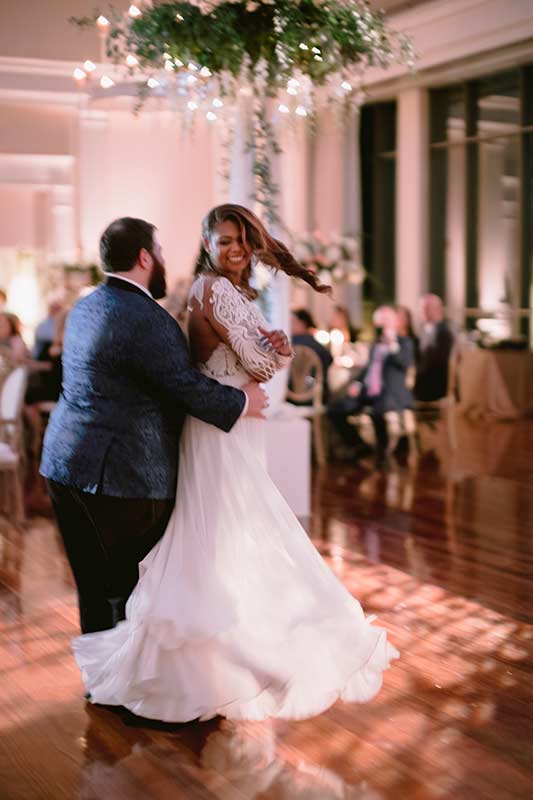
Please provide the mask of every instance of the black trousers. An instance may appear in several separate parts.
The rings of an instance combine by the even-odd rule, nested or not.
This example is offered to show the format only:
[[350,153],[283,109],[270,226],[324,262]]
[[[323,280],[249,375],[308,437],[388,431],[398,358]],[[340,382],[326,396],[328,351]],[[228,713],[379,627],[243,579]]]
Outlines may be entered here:
[[354,398],[347,396],[330,405],[328,412],[329,418],[343,440],[348,444],[357,446],[364,443],[356,428],[347,421],[350,416],[360,413],[366,405],[371,408],[371,417],[376,437],[376,450],[379,455],[383,455],[386,451],[388,443],[388,437],[385,417],[382,413],[378,413],[371,407],[371,400],[364,395]]
[[137,498],[129,499],[89,493],[51,481],[47,482],[59,529],[76,583],[78,594],[81,631],[87,633],[112,628],[125,617],[126,603],[139,578],[138,565],[165,532],[174,504],[174,499],[157,500]]

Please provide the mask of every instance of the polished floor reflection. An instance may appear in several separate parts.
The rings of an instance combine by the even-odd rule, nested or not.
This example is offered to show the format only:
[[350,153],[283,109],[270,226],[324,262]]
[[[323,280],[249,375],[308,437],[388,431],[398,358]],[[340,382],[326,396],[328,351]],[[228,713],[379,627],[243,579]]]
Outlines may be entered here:
[[223,800],[425,800],[430,798],[512,800],[533,797],[533,421],[487,426],[460,425],[460,449],[450,454],[438,424],[422,430],[422,453],[415,463],[394,466],[386,473],[375,473],[364,465],[334,464],[315,475],[313,516],[307,522],[309,533],[340,578],[387,630],[403,657],[386,673],[384,689],[374,702],[363,706],[337,705],[319,717],[301,722],[232,723],[219,719],[206,723],[146,726],[136,718],[85,704],[81,682],[68,645],[78,628],[72,581],[51,519],[33,518],[25,531],[0,522],[0,796],[4,800],[150,800],[219,798]]

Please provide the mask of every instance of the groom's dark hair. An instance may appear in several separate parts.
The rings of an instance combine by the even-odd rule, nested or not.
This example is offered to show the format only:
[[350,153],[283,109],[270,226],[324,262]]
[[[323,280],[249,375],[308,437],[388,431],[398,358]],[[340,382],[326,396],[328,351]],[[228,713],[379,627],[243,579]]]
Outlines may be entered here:
[[100,256],[103,268],[108,272],[124,272],[129,271],[134,267],[142,247],[151,253],[153,248],[153,234],[155,229],[154,225],[141,219],[126,217],[115,220],[107,227],[100,239]]

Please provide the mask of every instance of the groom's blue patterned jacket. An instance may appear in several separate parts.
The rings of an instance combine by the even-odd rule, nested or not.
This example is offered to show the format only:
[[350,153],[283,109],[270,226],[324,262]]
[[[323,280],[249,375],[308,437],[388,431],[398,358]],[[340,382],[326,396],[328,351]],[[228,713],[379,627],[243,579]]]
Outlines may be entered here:
[[220,385],[192,368],[186,338],[173,318],[140,289],[117,278],[111,278],[92,293],[77,303],[68,316],[63,347],[63,384],[60,399],[51,416],[45,436],[41,466],[42,475],[59,483],[89,492],[128,498],[172,498],[176,490],[179,438],[185,415],[189,413],[226,431],[230,430],[244,409],[245,397],[243,391]]

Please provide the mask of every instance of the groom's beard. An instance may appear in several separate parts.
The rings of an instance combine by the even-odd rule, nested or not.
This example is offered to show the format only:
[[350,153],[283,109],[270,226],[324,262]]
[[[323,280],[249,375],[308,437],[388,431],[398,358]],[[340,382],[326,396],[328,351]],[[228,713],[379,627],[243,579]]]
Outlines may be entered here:
[[159,259],[152,253],[153,262],[153,268],[148,288],[154,299],[158,300],[166,296],[166,275],[165,268]]

